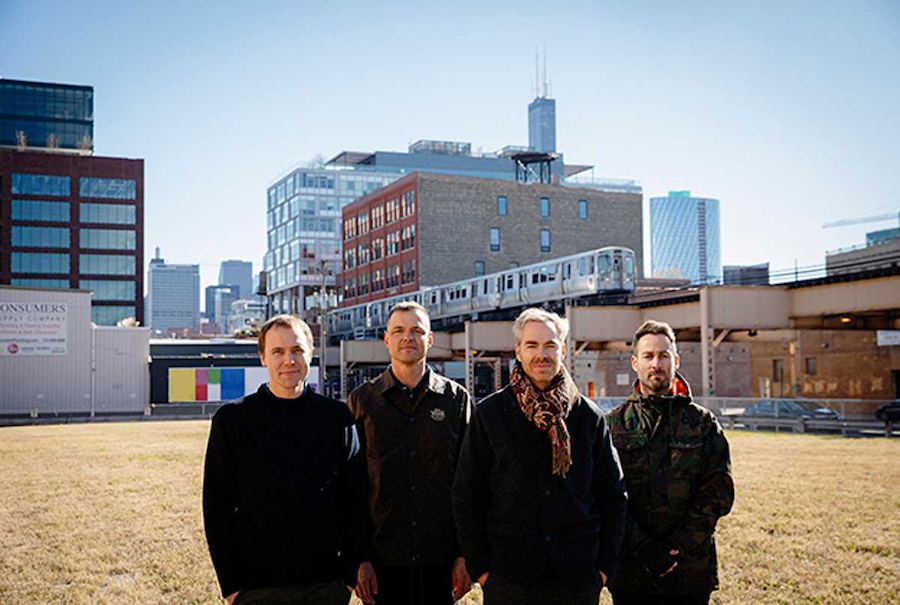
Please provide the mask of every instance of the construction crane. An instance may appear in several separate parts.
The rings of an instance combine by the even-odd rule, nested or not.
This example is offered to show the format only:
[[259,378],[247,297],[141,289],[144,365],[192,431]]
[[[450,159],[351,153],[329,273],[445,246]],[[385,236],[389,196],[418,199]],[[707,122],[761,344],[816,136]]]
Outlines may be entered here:
[[874,222],[878,222],[895,219],[900,223],[900,212],[894,212],[890,213],[865,217],[852,218],[823,223],[822,228],[830,228],[869,223]]

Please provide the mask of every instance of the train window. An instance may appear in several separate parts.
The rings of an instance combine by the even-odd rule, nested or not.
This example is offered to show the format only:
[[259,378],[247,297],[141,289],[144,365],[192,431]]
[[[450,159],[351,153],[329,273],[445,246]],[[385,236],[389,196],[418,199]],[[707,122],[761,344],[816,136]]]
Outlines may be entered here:
[[598,258],[598,269],[599,273],[604,274],[609,274],[611,267],[610,259],[608,254],[601,254]]
[[633,265],[635,260],[629,255],[624,256],[624,269],[627,274],[632,274],[634,270]]
[[513,289],[514,287],[514,277],[513,275],[509,275],[508,277],[507,275],[507,283],[506,288],[509,289]]
[[564,269],[562,278],[565,279],[570,279],[571,277],[572,269],[572,265],[571,263],[567,263],[564,265]]
[[472,284],[472,296],[476,298],[479,294],[479,282],[478,284],[477,282]]
[[533,272],[532,275],[532,281],[531,279],[532,284],[536,284],[539,283],[540,277],[539,273],[537,272]]
[[527,287],[527,274],[523,273],[519,275],[519,289],[523,289]]
[[558,273],[559,265],[554,264],[547,270],[547,281],[555,281]]

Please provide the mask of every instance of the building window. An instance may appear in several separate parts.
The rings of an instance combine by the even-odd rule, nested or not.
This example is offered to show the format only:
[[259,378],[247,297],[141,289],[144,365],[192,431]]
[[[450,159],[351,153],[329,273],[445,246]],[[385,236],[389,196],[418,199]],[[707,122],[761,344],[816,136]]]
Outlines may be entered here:
[[386,238],[387,246],[387,256],[391,256],[399,253],[400,249],[400,231],[394,231],[396,232],[389,233]]
[[360,236],[365,235],[369,232],[369,213],[367,212],[358,214],[357,219],[358,233]]
[[413,224],[403,228],[402,232],[401,241],[401,250],[407,250],[413,248],[415,245],[415,234],[416,228],[415,224]]
[[136,261],[135,256],[117,255],[112,255],[80,254],[79,259],[79,272],[84,275],[135,275],[136,271]]
[[358,265],[361,266],[368,264],[369,260],[369,244],[360,244],[357,248]]
[[25,278],[19,278],[13,277],[11,280],[11,285],[29,286],[34,287],[58,289],[70,289],[70,283],[68,279],[47,279]]
[[405,217],[412,216],[415,212],[415,191],[411,190],[402,194],[401,199],[401,209],[400,207],[401,216]]
[[352,248],[344,251],[344,269],[346,270],[351,269],[355,267],[356,254],[356,250]]
[[11,219],[16,220],[36,221],[49,222],[69,222],[70,218],[70,202],[35,200],[26,200],[12,199],[12,212]]
[[520,263],[516,261],[511,261],[509,264],[509,268],[511,269],[518,268],[520,265]]
[[115,199],[127,199],[132,200],[136,199],[136,181],[127,179],[101,178],[81,177],[79,180],[79,192],[81,197]]
[[84,223],[121,224],[128,224],[132,225],[136,223],[136,206],[128,204],[114,204],[92,203],[83,202],[79,205],[80,221]]
[[115,325],[120,321],[128,317],[135,317],[135,306],[92,306],[91,311],[91,321],[97,325]]
[[497,211],[499,216],[508,216],[508,201],[506,196],[497,196]]
[[359,275],[359,279],[357,291],[358,296],[368,295],[369,289],[369,273],[363,273]]
[[481,276],[485,275],[485,261],[475,261],[475,265],[474,276]]
[[79,285],[80,289],[93,291],[93,300],[98,301],[131,301],[135,300],[135,281],[87,280],[80,280]]
[[817,357],[805,357],[806,374],[811,375],[817,375]]
[[587,200],[583,199],[578,201],[578,216],[580,220],[587,220],[588,216],[588,205]]
[[376,269],[372,274],[371,285],[371,289],[373,293],[381,291],[384,289],[384,269]]
[[773,362],[773,382],[778,383],[783,383],[784,379],[784,365],[783,360],[779,359],[775,359]]
[[415,280],[415,272],[416,262],[413,258],[413,260],[404,261],[402,268],[402,282],[405,284],[413,283]]
[[48,195],[53,196],[66,197],[70,195],[70,181],[69,177],[35,174],[19,174],[13,173],[11,181],[11,194],[39,195]]
[[381,259],[384,255],[384,238],[376,238],[372,241],[371,254],[371,260],[374,261]]
[[11,226],[11,245],[17,247],[62,248],[69,248],[70,244],[70,230],[67,228],[15,226]]
[[136,248],[136,232],[131,230],[95,229],[80,229],[80,249],[133,250]]
[[540,233],[540,238],[541,252],[551,252],[551,235],[549,229],[542,229]]
[[490,247],[491,251],[500,251],[500,228],[490,228]]
[[38,253],[12,252],[10,256],[12,273],[58,274],[68,274],[70,271],[70,255],[57,253]]
[[550,217],[550,202],[549,198],[543,197],[540,200],[540,213],[541,217]]
[[386,202],[386,223],[390,224],[400,219],[399,212],[399,200],[395,198]]
[[388,267],[387,274],[387,287],[392,288],[396,287],[400,285],[400,280],[401,270],[400,265],[395,264]]

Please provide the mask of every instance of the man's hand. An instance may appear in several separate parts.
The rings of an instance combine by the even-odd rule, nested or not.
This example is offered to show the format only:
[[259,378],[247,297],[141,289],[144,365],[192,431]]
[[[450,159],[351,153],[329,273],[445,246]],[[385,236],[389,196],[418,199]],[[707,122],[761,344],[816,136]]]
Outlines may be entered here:
[[[664,576],[671,572],[678,566],[677,560],[663,573],[662,573],[660,577]],[[673,549],[669,551],[669,555],[677,558],[680,554],[679,550]]]
[[236,599],[239,591],[235,591],[235,592],[227,596],[226,599],[228,605],[232,605],[233,603]]
[[452,570],[452,599],[456,601],[460,600],[471,588],[471,580],[466,569],[464,557],[458,557],[454,562]]
[[479,576],[478,581],[479,584],[482,588],[483,589],[489,577],[490,572],[486,572]]
[[357,583],[355,591],[356,595],[367,605],[373,605],[378,592],[378,587],[376,573],[370,561],[367,561],[360,564],[357,575]]
[[636,554],[638,559],[642,564],[650,575],[654,577],[662,577],[673,571],[677,565],[680,552],[672,547],[654,540],[650,540],[640,548]]

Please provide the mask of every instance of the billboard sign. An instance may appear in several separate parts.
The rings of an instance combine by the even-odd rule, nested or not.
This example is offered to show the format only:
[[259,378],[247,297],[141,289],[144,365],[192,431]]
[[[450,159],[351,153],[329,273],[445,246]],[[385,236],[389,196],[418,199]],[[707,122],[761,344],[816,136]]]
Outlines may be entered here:
[[0,300],[0,356],[5,357],[34,356],[64,356],[67,352],[67,318],[68,312],[67,303],[43,302],[25,302]]

